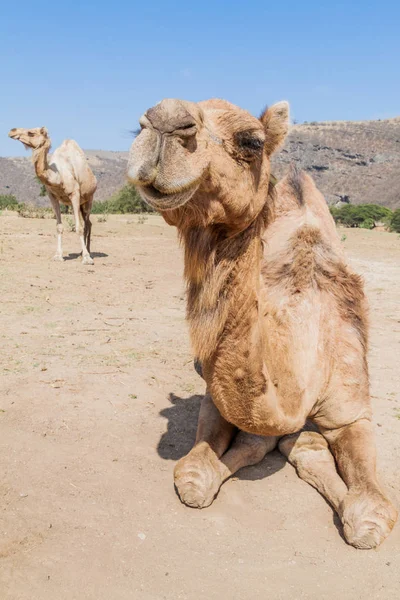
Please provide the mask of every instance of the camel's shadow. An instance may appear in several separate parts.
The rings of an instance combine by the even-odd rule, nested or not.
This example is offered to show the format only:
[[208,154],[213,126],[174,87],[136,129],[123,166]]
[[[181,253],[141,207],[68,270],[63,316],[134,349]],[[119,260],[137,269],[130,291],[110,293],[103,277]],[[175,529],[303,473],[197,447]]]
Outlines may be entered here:
[[[68,256],[63,257],[65,261],[71,260],[75,260],[81,258],[82,254],[83,253],[69,253]],[[98,258],[105,258],[109,256],[108,254],[100,252],[91,252],[91,256],[93,259]]]
[[[169,396],[170,406],[160,411],[160,415],[168,419],[167,431],[161,437],[157,449],[158,453],[163,459],[177,461],[188,453],[194,445],[201,400],[204,397],[200,395],[194,395],[187,398],[182,398],[170,392]],[[284,467],[286,462],[285,457],[276,450],[267,455],[261,462],[255,465],[241,469],[234,476],[244,480],[258,480],[272,475]]]

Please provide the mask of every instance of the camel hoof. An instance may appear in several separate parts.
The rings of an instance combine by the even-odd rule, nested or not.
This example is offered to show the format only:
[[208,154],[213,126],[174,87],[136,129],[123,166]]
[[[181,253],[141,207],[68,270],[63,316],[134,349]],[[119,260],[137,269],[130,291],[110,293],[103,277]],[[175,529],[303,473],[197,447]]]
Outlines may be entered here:
[[365,493],[355,496],[349,492],[342,502],[342,520],[344,528],[344,534],[347,541],[350,545],[360,549],[371,549],[380,545],[387,537],[391,531],[397,519],[397,511],[389,501],[382,495],[378,493],[369,494]]
[[57,254],[53,257],[53,261],[60,262],[64,262],[64,259],[62,255],[58,254]]
[[204,508],[210,506],[218,492],[222,482],[222,477],[218,471],[218,467],[213,465],[212,460],[205,456],[199,457],[192,457],[189,455],[179,461],[175,467],[174,476],[174,481],[176,489],[182,503],[193,508]]
[[94,265],[94,262],[90,255],[85,255],[82,260],[82,264],[87,265]]

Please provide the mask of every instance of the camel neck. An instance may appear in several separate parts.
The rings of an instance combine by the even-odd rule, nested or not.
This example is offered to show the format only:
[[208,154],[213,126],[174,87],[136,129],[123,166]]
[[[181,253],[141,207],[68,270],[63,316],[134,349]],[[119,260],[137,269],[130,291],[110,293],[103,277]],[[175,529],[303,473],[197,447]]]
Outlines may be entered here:
[[224,339],[235,334],[235,328],[245,320],[251,322],[257,319],[262,251],[262,234],[265,227],[265,214],[261,214],[248,228],[233,236],[227,237],[222,230],[215,226],[190,229],[182,235],[185,249],[185,276],[188,288],[187,307],[187,315],[189,323],[193,348],[197,357],[203,362],[210,360]]
[[49,166],[47,158],[50,147],[50,141],[39,148],[33,150],[32,158],[36,173],[39,179],[44,183],[49,183]]

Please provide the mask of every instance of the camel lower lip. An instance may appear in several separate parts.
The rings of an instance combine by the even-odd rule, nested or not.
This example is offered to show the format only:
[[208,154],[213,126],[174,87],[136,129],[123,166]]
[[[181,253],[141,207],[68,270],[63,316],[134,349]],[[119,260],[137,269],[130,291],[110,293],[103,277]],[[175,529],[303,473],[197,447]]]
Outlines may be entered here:
[[160,211],[173,209],[182,206],[187,202],[188,202],[198,188],[197,183],[189,188],[184,189],[184,190],[168,194],[161,192],[152,186],[137,186],[137,189],[145,201],[153,207]]

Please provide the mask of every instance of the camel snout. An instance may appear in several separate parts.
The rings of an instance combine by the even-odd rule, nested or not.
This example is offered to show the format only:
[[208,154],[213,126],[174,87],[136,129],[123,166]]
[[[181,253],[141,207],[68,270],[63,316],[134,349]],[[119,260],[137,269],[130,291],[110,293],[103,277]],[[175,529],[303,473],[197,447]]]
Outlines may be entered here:
[[131,183],[141,185],[151,185],[154,181],[157,175],[157,169],[161,146],[160,135],[152,129],[144,128],[131,147],[128,163],[127,178]]
[[162,102],[147,110],[145,117],[154,129],[163,134],[177,134],[184,137],[196,134],[200,125],[203,121],[203,116],[202,109],[194,103],[175,99],[164,99]]
[[17,129],[15,128],[13,128],[9,131],[8,136],[9,137],[13,139],[16,139],[17,137]]

